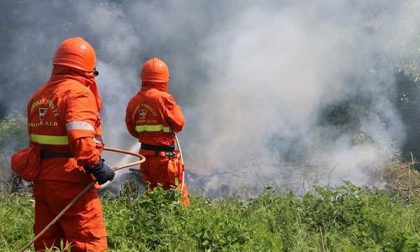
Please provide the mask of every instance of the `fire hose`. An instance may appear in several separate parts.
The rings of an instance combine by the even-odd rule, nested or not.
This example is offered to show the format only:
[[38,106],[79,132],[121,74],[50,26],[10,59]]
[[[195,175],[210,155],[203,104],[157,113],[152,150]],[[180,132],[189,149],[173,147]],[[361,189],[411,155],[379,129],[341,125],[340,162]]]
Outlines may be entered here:
[[[178,150],[180,154],[180,160],[183,167],[185,167],[184,165],[184,163],[182,151],[180,143],[178,138],[176,134],[174,134],[175,136],[176,143]],[[182,193],[184,189],[185,179],[185,168],[183,169],[182,180],[181,191]]]
[[[66,211],[76,203],[78,199],[92,187],[96,182],[97,181],[93,181],[87,185],[79,194],[75,196],[71,202],[46,226],[41,232],[23,247],[19,250],[19,252],[23,252],[33,243],[41,236],[53,225],[57,222]],[[112,170],[116,171],[136,165],[143,163],[145,161],[145,157],[137,153],[135,153],[119,149],[108,147],[104,147],[104,150],[107,151],[119,153],[134,156],[139,158],[139,160],[137,161],[121,165],[114,168]]]

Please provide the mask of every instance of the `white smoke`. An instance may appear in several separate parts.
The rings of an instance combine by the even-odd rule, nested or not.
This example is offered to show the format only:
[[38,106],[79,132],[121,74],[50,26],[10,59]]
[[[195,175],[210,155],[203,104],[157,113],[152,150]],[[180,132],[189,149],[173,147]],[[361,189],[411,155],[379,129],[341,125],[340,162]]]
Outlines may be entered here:
[[[90,40],[97,50],[100,75],[98,80],[105,105],[103,113],[105,139],[109,146],[129,148],[137,141],[127,134],[124,122],[126,103],[139,89],[138,72],[143,62],[151,57],[160,57],[168,63],[171,71],[170,90],[186,113],[187,125],[180,137],[188,170],[201,175],[220,175],[216,183],[225,183],[234,188],[250,186],[260,187],[269,184],[295,189],[313,183],[341,183],[344,179],[360,184],[368,184],[369,174],[393,158],[404,140],[404,127],[392,101],[397,95],[395,89],[395,69],[406,64],[417,67],[419,56],[419,3],[415,1],[372,0],[340,1],[331,0],[313,1],[177,1],[66,1],[24,2],[24,19],[19,31],[37,35],[31,42],[24,36],[16,40],[20,48],[49,48],[40,54],[19,52],[14,55],[17,66],[25,65],[24,59],[34,62],[37,56],[46,59],[36,68],[47,69],[50,63],[49,58],[61,40],[70,36],[81,35]],[[340,127],[326,124],[321,120],[325,109],[342,101],[364,104],[352,114],[358,128]],[[41,83],[33,83],[34,78],[22,78],[21,85],[31,85],[33,90]],[[38,70],[37,79],[46,80],[48,75]]]
[[[293,174],[303,175],[299,169],[292,171],[285,170],[284,157],[274,155],[278,149],[272,147],[274,137],[299,146],[293,151],[303,154],[304,160],[299,159],[300,164],[307,167],[304,172],[314,166],[320,179],[309,173],[309,181],[321,183],[340,183],[343,179],[366,185],[371,172],[396,156],[395,147],[403,142],[404,132],[399,117],[390,101],[395,93],[394,67],[407,55],[398,54],[400,48],[393,39],[397,27],[404,26],[405,17],[413,7],[418,7],[417,3],[383,4],[377,3],[376,9],[363,10],[367,5],[353,1],[319,1],[292,4],[288,6],[250,6],[229,20],[224,27],[204,41],[203,57],[209,67],[210,75],[209,83],[199,96],[202,103],[196,110],[198,131],[193,139],[201,139],[201,148],[190,148],[193,156],[200,157],[197,166],[208,172],[228,170],[236,164],[243,173],[249,172],[246,181],[254,174],[289,176]],[[344,131],[332,138],[333,130],[319,123],[320,113],[325,106],[348,97],[373,100],[366,115],[359,115],[361,127],[370,138],[369,142],[355,143],[355,133]],[[268,171],[262,170],[260,165],[267,162],[273,164]],[[254,158],[252,167],[244,167],[250,162],[244,155]],[[399,36],[399,43],[404,36],[410,41],[412,34]],[[380,27],[369,27],[375,20]],[[385,14],[386,20],[382,20],[381,14]]]

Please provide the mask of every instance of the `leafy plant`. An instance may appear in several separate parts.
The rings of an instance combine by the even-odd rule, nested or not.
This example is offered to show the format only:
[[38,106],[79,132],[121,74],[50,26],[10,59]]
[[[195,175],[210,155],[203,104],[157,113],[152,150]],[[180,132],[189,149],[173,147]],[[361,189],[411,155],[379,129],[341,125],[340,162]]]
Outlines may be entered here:
[[[134,198],[132,194],[124,194],[118,197],[103,196],[104,215],[108,233],[109,251],[418,251],[420,247],[420,198],[418,194],[409,201],[400,200],[398,196],[382,190],[373,190],[347,183],[336,188],[318,187],[314,192],[298,197],[290,193],[280,193],[268,188],[259,196],[245,201],[238,199],[209,199],[205,197],[192,197],[190,208],[183,209],[179,204],[180,194],[175,190],[166,191],[160,188]],[[16,251],[32,238],[33,202],[30,196],[14,194],[0,194],[0,251]]]
[[26,125],[26,122],[23,116],[17,115],[11,115],[0,120],[0,191],[16,192],[23,188],[24,188],[24,182],[19,178],[12,173],[10,167],[10,157],[13,151],[22,148],[27,145],[28,141]]

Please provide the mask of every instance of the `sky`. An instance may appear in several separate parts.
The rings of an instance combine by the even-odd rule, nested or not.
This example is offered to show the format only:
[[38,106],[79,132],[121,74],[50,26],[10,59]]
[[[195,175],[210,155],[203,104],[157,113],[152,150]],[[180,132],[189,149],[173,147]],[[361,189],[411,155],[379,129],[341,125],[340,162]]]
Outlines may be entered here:
[[[105,141],[108,146],[131,149],[137,142],[126,132],[124,121],[126,104],[139,91],[139,72],[143,63],[149,58],[156,57],[163,59],[169,65],[171,76],[169,89],[183,109],[188,124],[179,135],[187,170],[207,179],[203,191],[215,190],[223,185],[236,190],[258,190],[268,185],[298,191],[309,189],[314,183],[335,185],[347,181],[363,185],[372,185],[371,175],[383,169],[384,164],[395,158],[406,137],[405,126],[395,105],[398,96],[395,73],[401,66],[418,71],[420,7],[419,1],[376,0],[262,1],[181,0],[152,1],[54,1],[6,0],[1,3],[0,31],[3,35],[1,41],[1,81],[4,89],[0,96],[0,109],[9,113],[24,113],[24,107],[31,94],[49,78],[54,51],[64,38],[81,35],[92,44],[97,51],[99,76],[97,80],[104,103],[103,116]],[[338,126],[325,121],[325,111],[337,105],[349,103],[351,123]]]

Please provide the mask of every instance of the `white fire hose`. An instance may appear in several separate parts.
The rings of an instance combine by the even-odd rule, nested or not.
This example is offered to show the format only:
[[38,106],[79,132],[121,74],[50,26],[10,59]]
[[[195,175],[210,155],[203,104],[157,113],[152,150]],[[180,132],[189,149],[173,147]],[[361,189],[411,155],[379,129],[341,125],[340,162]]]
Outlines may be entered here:
[[180,160],[182,165],[184,169],[183,170],[182,179],[181,192],[183,193],[185,181],[185,167],[183,157],[181,146],[178,138],[176,134],[174,134],[175,136],[176,144],[180,154]]

